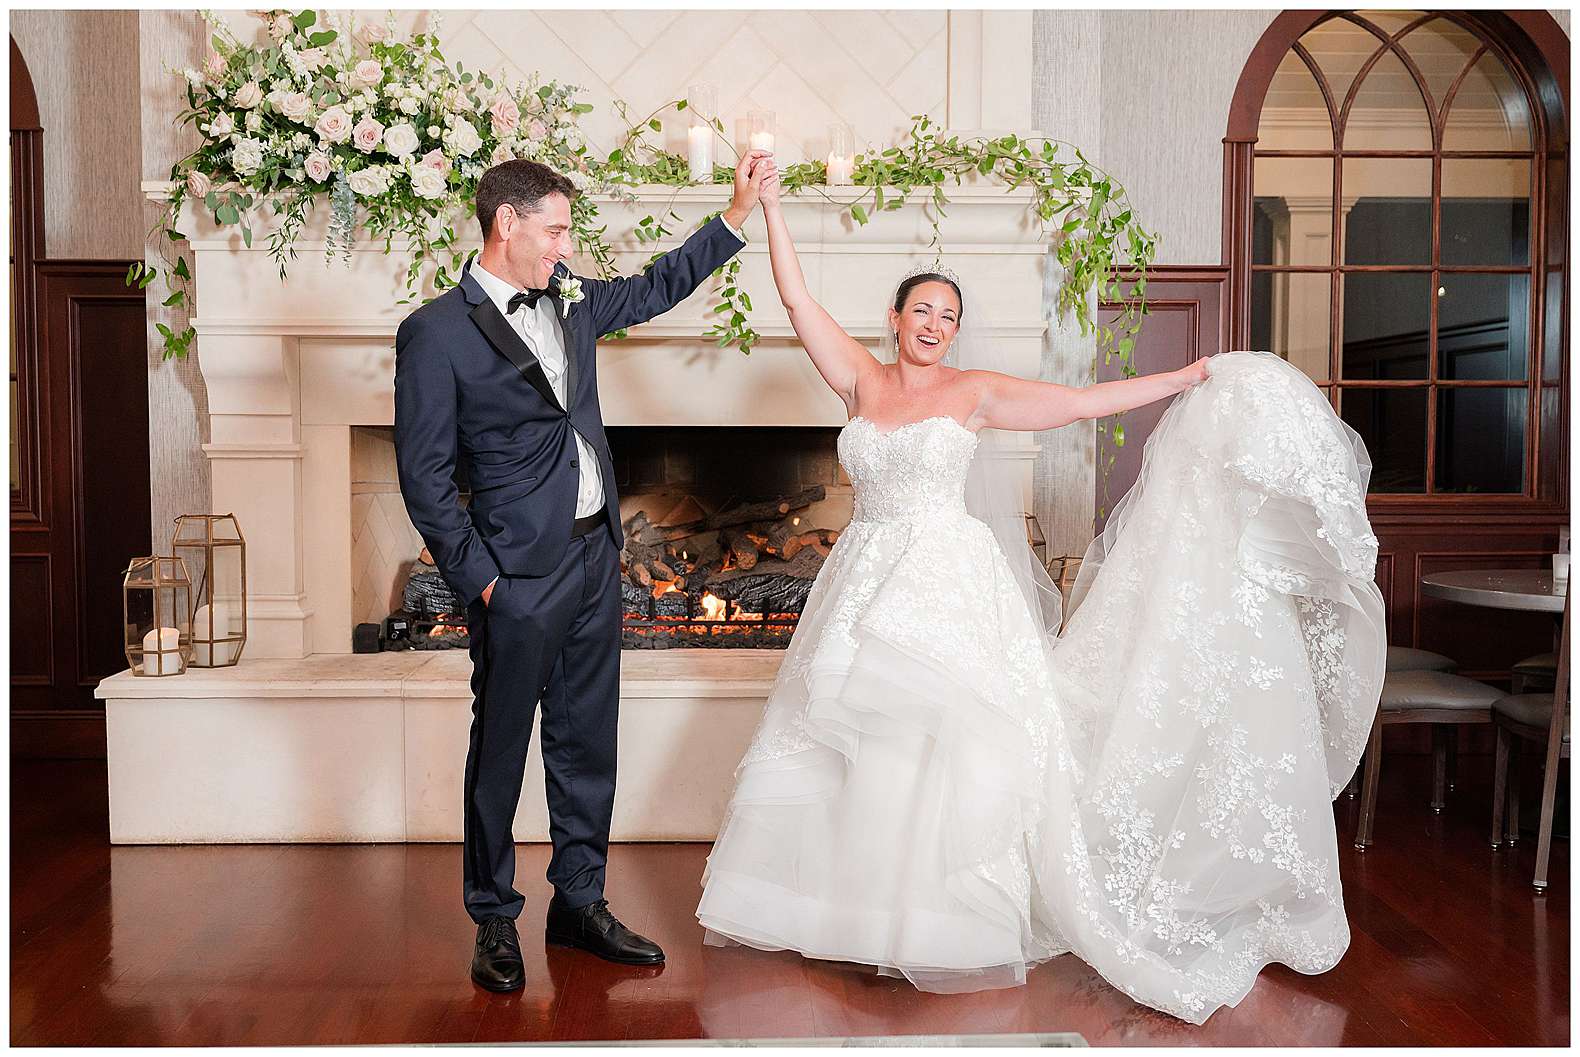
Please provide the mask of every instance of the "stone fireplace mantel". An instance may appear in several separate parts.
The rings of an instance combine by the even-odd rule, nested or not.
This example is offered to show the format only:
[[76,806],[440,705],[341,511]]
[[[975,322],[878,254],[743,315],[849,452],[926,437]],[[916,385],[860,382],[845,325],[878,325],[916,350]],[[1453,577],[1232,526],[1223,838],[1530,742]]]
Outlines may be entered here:
[[[197,353],[209,397],[212,509],[234,512],[249,534],[248,658],[298,658],[319,653],[349,653],[352,623],[351,428],[393,423],[393,336],[403,315],[400,255],[386,256],[381,242],[357,245],[348,264],[323,259],[323,243],[309,237],[324,217],[311,220],[284,282],[267,250],[268,229],[255,230],[252,248],[189,203],[180,221],[195,259]],[[754,213],[747,223],[741,282],[754,294],[753,323],[765,338],[749,358],[704,339],[712,283],[661,318],[600,346],[600,400],[609,425],[838,426],[846,415],[797,344],[773,289],[762,218]],[[991,337],[1009,347],[1021,373],[1036,375],[1046,323],[1042,316],[1043,275],[1048,263],[1046,239],[1029,212],[1030,192],[979,183],[953,189],[941,228],[945,258],[996,325]],[[794,197],[785,206],[809,284],[821,303],[859,339],[875,346],[884,325],[882,311],[898,274],[931,258],[931,195],[921,193],[862,227],[815,193]],[[598,199],[621,271],[635,271],[653,250],[626,234],[643,214],[670,208],[691,222],[727,204],[728,188],[638,188],[634,203]],[[1028,503],[1034,445],[1021,452]],[[149,199],[162,199],[167,185],[147,184]],[[850,188],[827,188],[833,198],[854,199]],[[676,398],[701,392],[707,400]]]
[[[461,773],[470,713],[465,651],[351,654],[355,567],[352,534],[354,453],[370,428],[393,424],[393,337],[404,314],[401,258],[372,243],[356,246],[348,263],[323,260],[322,214],[312,220],[282,283],[260,227],[251,246],[189,207],[177,224],[189,237],[196,288],[196,353],[207,390],[213,510],[235,513],[248,539],[248,640],[243,660],[233,668],[154,679],[119,673],[97,687],[107,712],[111,840],[119,842],[459,840]],[[744,749],[778,669],[781,651],[682,649],[622,654],[621,783],[612,836],[617,840],[712,839],[728,796],[730,772]],[[747,221],[742,276],[763,341],[748,358],[705,339],[711,283],[668,314],[600,347],[600,399],[610,426],[839,426],[846,416],[800,349],[774,294],[762,218]],[[953,189],[941,228],[945,263],[961,275],[1020,373],[1036,375],[1047,325],[1042,313],[1047,241],[1027,209],[1031,194],[978,183]],[[859,339],[876,346],[887,300],[900,273],[933,259],[928,194],[855,228],[838,207],[811,193],[785,205],[813,294]],[[599,199],[621,272],[636,271],[654,249],[623,236],[643,214],[671,208],[690,223],[726,205],[727,188],[640,188],[631,203]],[[541,770],[534,747],[514,832],[521,841],[547,838]],[[1033,442],[1015,451],[1029,510]],[[149,183],[144,193],[162,202],[168,185]],[[854,198],[849,188],[828,188],[834,199]]]

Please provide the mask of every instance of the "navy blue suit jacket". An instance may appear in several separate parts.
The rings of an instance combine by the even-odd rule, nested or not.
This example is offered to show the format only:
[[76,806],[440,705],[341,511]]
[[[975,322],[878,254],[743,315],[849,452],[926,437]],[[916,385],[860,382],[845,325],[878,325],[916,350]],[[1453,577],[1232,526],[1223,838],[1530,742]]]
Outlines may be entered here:
[[[678,304],[744,245],[717,217],[639,275],[608,280],[581,278],[584,299],[565,308],[553,283],[549,292],[567,356],[567,408],[560,405],[534,351],[509,324],[466,267],[460,284],[413,312],[400,325],[396,338],[394,437],[400,485],[406,508],[441,573],[463,599],[474,602],[497,575],[540,576],[553,571],[564,556],[572,532],[579,478],[574,428],[599,456],[610,527],[618,547],[623,544],[614,474],[598,401],[595,343],[599,336],[648,321]],[[470,508],[461,508],[453,473],[461,466],[473,492]],[[556,274],[570,274],[561,263]]]

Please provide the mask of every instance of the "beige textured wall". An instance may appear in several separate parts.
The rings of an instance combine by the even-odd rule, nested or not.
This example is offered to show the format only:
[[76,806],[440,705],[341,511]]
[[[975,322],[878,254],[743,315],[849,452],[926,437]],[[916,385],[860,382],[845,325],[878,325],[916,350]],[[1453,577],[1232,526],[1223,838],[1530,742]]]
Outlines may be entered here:
[[[200,446],[209,439],[206,389],[200,371],[200,349],[184,360],[164,360],[162,339],[154,325],[158,321],[178,331],[187,325],[187,309],[160,307],[170,290],[160,281],[149,286],[149,369],[151,500],[152,539],[168,540],[175,515],[210,510],[211,494],[208,461]],[[191,127],[176,127],[169,118],[186,104],[181,79],[164,72],[164,67],[181,68],[201,61],[208,35],[202,20],[194,11],[140,11],[140,64],[144,89],[141,95],[142,152],[138,163],[142,179],[167,179],[172,165],[198,145],[200,137]],[[141,236],[152,228],[161,210],[141,197],[143,221],[139,229],[139,252],[151,263],[164,269],[156,242],[142,243]],[[244,534],[254,527],[243,525]]]
[[138,11],[43,11],[13,10],[9,27],[28,66],[38,96],[44,133],[44,194],[46,206],[46,255],[56,258],[133,259],[140,256],[144,230],[137,186],[141,172],[139,96]]

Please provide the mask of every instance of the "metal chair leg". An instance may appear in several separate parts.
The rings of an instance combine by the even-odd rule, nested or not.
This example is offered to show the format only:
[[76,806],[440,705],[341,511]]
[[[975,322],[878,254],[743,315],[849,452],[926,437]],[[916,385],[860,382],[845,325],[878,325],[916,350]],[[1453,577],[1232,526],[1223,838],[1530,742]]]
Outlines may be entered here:
[[1446,802],[1447,770],[1447,742],[1448,728],[1443,724],[1434,724],[1432,728],[1433,758],[1433,780],[1431,810],[1434,814],[1441,814]]
[[1380,715],[1375,719],[1366,753],[1366,764],[1362,791],[1361,810],[1354,847],[1363,852],[1371,843],[1377,793],[1380,776],[1382,720]]
[[1457,751],[1459,740],[1459,732],[1457,727],[1451,727],[1447,742],[1447,791],[1452,792],[1456,789],[1457,769]]
[[1507,808],[1505,838],[1506,844],[1512,847],[1519,838],[1520,779],[1521,781],[1520,744],[1515,744],[1511,749],[1509,760],[1509,774],[1507,788]]
[[1512,736],[1501,726],[1496,729],[1492,824],[1490,844],[1493,849],[1499,849],[1503,844],[1510,743]]

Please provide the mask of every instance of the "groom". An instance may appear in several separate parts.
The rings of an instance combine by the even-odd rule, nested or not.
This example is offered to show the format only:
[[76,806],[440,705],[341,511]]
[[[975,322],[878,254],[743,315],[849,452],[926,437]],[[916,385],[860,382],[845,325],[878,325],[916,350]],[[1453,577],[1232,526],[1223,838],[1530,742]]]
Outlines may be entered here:
[[[595,342],[603,334],[644,323],[674,307],[743,246],[740,226],[758,200],[760,150],[741,158],[730,207],[636,277],[575,280],[564,263],[573,254],[572,182],[541,163],[513,159],[485,171],[476,188],[476,211],[485,244],[456,286],[404,319],[396,338],[395,439],[400,485],[407,510],[444,577],[468,604],[474,714],[464,775],[464,902],[478,928],[471,969],[473,981],[494,992],[520,988],[525,978],[515,922],[525,900],[513,887],[515,855],[511,825],[518,804],[535,708],[542,705],[541,736],[553,853],[546,874],[554,889],[546,921],[546,939],[628,965],[662,963],[662,949],[619,923],[602,897],[615,786],[620,647],[619,553],[623,543],[611,460],[598,403]],[[471,489],[470,507],[462,509],[453,476],[460,466]]]

